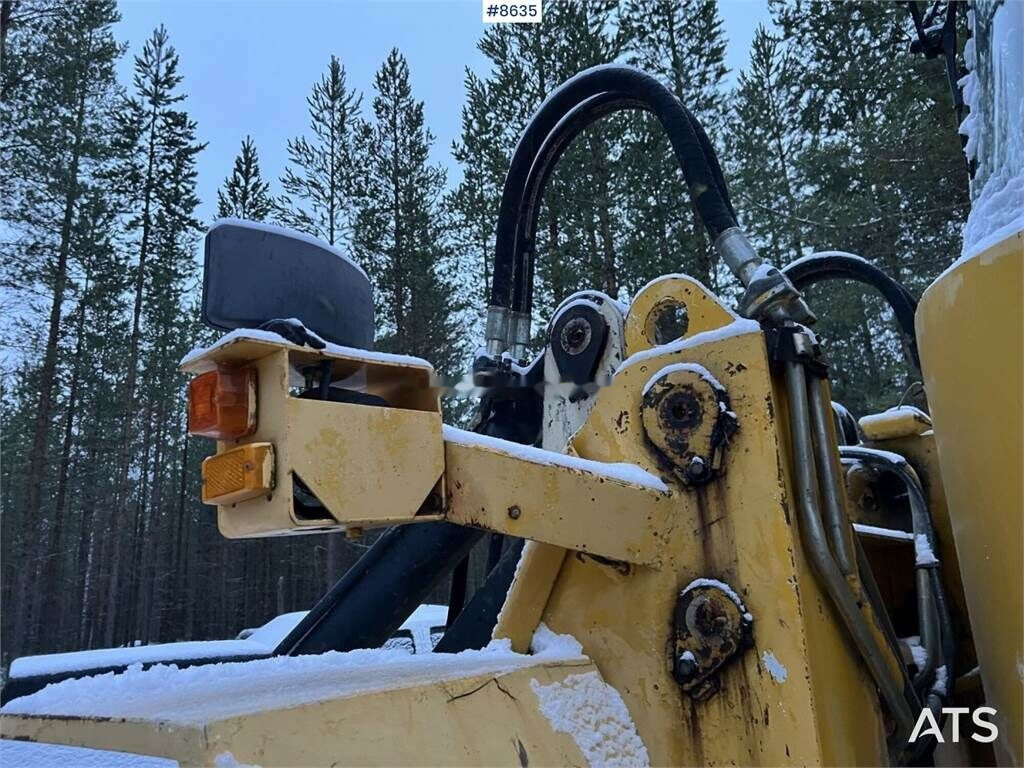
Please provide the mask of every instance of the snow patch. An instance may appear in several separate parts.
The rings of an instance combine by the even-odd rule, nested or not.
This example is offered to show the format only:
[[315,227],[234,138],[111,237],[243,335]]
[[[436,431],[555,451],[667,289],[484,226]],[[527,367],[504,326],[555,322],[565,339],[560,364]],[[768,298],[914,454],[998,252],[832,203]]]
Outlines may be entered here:
[[654,358],[669,354],[683,352],[698,345],[711,343],[735,336],[754,332],[761,333],[761,327],[756,321],[744,319],[737,319],[728,325],[700,333],[662,345],[658,345],[646,350],[638,351],[625,360],[617,369],[616,375],[629,368]]
[[172,660],[216,659],[272,653],[276,646],[250,640],[195,641],[71,652],[31,656],[14,659],[10,667],[11,679],[64,673],[78,670],[97,669]]
[[225,751],[217,755],[214,760],[214,768],[260,768],[260,766],[249,764],[240,764],[230,751]]
[[563,302],[552,319],[552,324],[556,321],[560,315],[572,308],[577,307],[586,307],[600,313],[600,307],[596,302],[589,298],[584,294]]
[[212,664],[181,669],[173,665],[156,665],[144,671],[139,663],[122,672],[68,680],[52,684],[35,693],[12,700],[0,710],[0,714],[28,714],[91,717],[122,717],[156,719],[173,724],[194,725],[268,709],[292,708],[338,698],[429,684],[444,680],[484,675],[500,675],[537,664],[585,660],[576,641],[542,633],[538,651],[534,656],[511,652],[508,641],[495,641],[483,649],[451,654],[412,655],[402,650],[362,650],[290,657],[280,656],[246,662]]
[[145,755],[34,742],[0,739],[0,766],[6,768],[179,768],[179,763],[175,760]]
[[[888,462],[894,464],[907,467],[912,469],[904,456],[900,454],[875,448],[867,448],[863,446],[856,446],[857,450],[870,451],[871,455]],[[858,463],[863,461],[860,457],[856,456],[849,457],[844,455],[841,459],[845,463]]]
[[934,681],[930,691],[941,697],[945,697],[948,693],[948,670],[946,665],[941,665],[936,669]]
[[790,262],[785,266],[787,270],[798,265],[802,265],[809,262],[822,261],[834,256],[839,256],[866,264],[871,264],[870,261],[856,254],[843,251],[821,251],[805,255]]
[[307,615],[308,611],[296,611],[277,616],[259,627],[249,631],[245,639],[267,647],[273,651],[280,643],[297,625]]
[[746,617],[746,607],[741,597],[726,583],[717,579],[705,578],[698,578],[693,580],[680,591],[685,592],[697,587],[715,587],[726,593],[726,594],[740,609]]
[[936,565],[940,562],[935,555],[927,535],[923,533],[914,534],[914,539],[916,562],[916,566],[925,566]]
[[646,748],[639,736],[624,701],[616,689],[603,681],[597,672],[568,675],[564,680],[546,685],[531,679],[530,686],[538,700],[541,713],[546,717],[555,731],[570,734],[591,767],[648,766],[650,762]]
[[785,683],[788,678],[788,670],[776,657],[771,650],[765,650],[762,655],[762,661],[766,670],[775,682],[780,684]]
[[535,654],[544,654],[568,657],[584,656],[581,644],[573,637],[569,635],[560,635],[551,631],[544,623],[540,623],[535,631],[531,643],[531,652]]
[[421,358],[405,355],[380,352],[344,346],[325,341],[325,348],[321,350],[295,344],[276,333],[258,329],[243,329],[233,330],[221,337],[211,346],[194,348],[181,359],[179,366],[183,367],[189,365],[202,356],[214,350],[239,340],[263,341],[285,346],[291,349],[314,353],[320,353],[345,357],[367,362],[377,362],[422,368],[433,372],[433,367],[429,362]]
[[896,529],[881,527],[858,523],[853,523],[853,529],[859,534],[880,538],[903,541],[914,541],[914,534],[909,532]]
[[646,395],[659,379],[674,372],[681,371],[688,371],[696,374],[718,392],[727,392],[721,384],[707,369],[700,365],[695,363],[676,363],[663,367],[649,379],[642,389],[642,395]]
[[927,649],[922,646],[920,640],[920,636],[910,636],[902,639],[912,656],[914,665],[919,669],[924,669],[928,661],[928,654]]
[[[236,640],[192,641],[83,651],[22,657],[12,661],[9,674],[12,679],[112,667],[124,667],[132,664],[203,659],[213,659],[272,654],[281,642],[306,615],[308,611],[297,611],[277,616],[258,628],[244,630]],[[447,606],[424,604],[419,606],[400,628],[413,633],[416,653],[431,651],[430,631],[432,627],[445,626],[447,619]]]
[[662,480],[637,465],[628,463],[606,463],[579,458],[480,434],[444,425],[443,436],[445,441],[458,445],[477,446],[533,463],[548,466],[559,466],[604,477],[625,484],[643,487],[656,492],[668,493],[668,487]]

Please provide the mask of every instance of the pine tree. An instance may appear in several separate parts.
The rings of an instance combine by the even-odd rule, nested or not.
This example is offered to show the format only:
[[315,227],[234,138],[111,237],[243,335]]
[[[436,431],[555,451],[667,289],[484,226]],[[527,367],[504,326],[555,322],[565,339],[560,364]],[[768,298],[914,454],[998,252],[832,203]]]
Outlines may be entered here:
[[[915,291],[920,291],[958,250],[959,233],[968,208],[967,181],[944,73],[931,62],[908,52],[906,11],[895,5],[815,1],[794,5],[772,2],[773,16],[795,59],[800,105],[799,126],[808,141],[796,164],[800,180],[803,241],[812,250],[840,249],[854,252],[876,264]],[[820,323],[819,334],[829,343],[835,395],[859,414],[892,405],[891,393],[906,387],[919,373],[908,369],[904,353],[878,299],[854,287],[830,286],[811,290],[811,298],[828,304],[830,310]]]
[[[714,255],[696,210],[692,206],[672,149],[654,117],[642,116],[630,121],[630,135],[624,149],[623,166],[630,179],[625,183],[629,228],[625,246],[634,289],[661,273],[684,270],[713,288],[718,286]],[[721,144],[717,129],[725,116],[726,41],[716,0],[630,0],[622,7],[620,33],[625,38],[628,62],[660,78],[700,121],[714,144]]]
[[248,136],[242,142],[240,154],[236,158],[231,175],[225,179],[222,189],[218,191],[218,218],[232,217],[263,222],[270,214],[273,208],[273,201],[269,193],[269,183],[263,181],[260,173],[258,155],[252,138]]
[[416,355],[429,359],[442,374],[453,374],[463,361],[464,336],[460,321],[460,303],[456,296],[453,253],[444,241],[441,201],[446,178],[443,168],[429,164],[429,151],[435,137],[425,125],[423,103],[413,98],[407,61],[394,48],[375,76],[374,121],[367,146],[366,194],[360,202],[354,238],[355,252],[370,274],[377,292],[378,345],[383,349]]
[[[139,500],[129,480],[140,433],[138,421],[138,378],[144,332],[143,321],[148,304],[161,295],[147,296],[147,290],[163,268],[165,257],[160,251],[180,245],[183,233],[200,228],[192,213],[198,203],[195,193],[195,158],[204,146],[195,140],[196,125],[178,105],[186,96],[179,88],[183,77],[178,72],[178,57],[163,26],[154,31],[135,60],[133,84],[136,93],[125,101],[119,117],[125,157],[121,173],[134,209],[127,225],[138,234],[133,280],[132,318],[125,361],[126,373],[122,389],[121,452],[117,465],[113,511],[123,521],[135,495],[135,521],[139,521],[137,504]],[[108,599],[114,604],[118,596],[126,546],[133,546],[138,539],[134,536],[116,538],[110,545],[110,574],[107,585]],[[113,643],[118,628],[116,614],[110,613],[104,629],[104,642]],[[147,435],[142,429],[143,445]]]
[[732,193],[736,206],[746,212],[743,222],[745,230],[763,250],[763,255],[776,264],[781,264],[803,255],[803,239],[796,191],[798,184],[796,163],[805,143],[805,134],[799,129],[800,97],[795,60],[763,26],[757,29],[752,45],[749,69],[740,74],[729,115],[725,156],[727,160]]
[[288,141],[289,167],[281,181],[285,194],[281,197],[278,216],[287,225],[306,232],[334,245],[345,244],[349,238],[353,214],[353,201],[358,192],[361,166],[360,137],[365,133],[365,125],[361,117],[362,96],[348,87],[345,69],[337,58],[332,56],[327,72],[313,88],[307,100],[312,138],[299,137]]
[[27,40],[11,38],[5,66],[5,87],[9,72],[21,73],[16,97],[5,101],[2,112],[4,194],[0,198],[0,215],[10,236],[5,238],[4,281],[27,300],[14,310],[27,323],[37,322],[34,297],[43,297],[42,335],[34,378],[36,397],[31,412],[31,446],[18,463],[25,488],[17,508],[38,532],[23,555],[26,564],[18,570],[14,621],[7,623],[30,628],[35,622],[26,590],[53,538],[53,510],[45,501],[52,452],[56,447],[61,388],[58,381],[66,352],[61,346],[67,298],[77,289],[71,270],[74,258],[72,248],[85,191],[111,161],[110,105],[117,92],[113,66],[121,51],[111,32],[118,18],[115,3],[111,2],[75,2],[41,15],[39,24],[26,26]]
[[479,306],[485,306],[489,299],[490,287],[490,268],[494,253],[494,231],[502,189],[501,178],[510,161],[501,144],[493,139],[502,132],[491,103],[488,85],[467,69],[465,79],[467,99],[461,114],[462,133],[460,139],[453,142],[452,151],[454,159],[462,165],[463,175],[458,187],[448,195],[445,206],[452,214],[454,244],[472,278],[473,289],[470,294],[477,297]]

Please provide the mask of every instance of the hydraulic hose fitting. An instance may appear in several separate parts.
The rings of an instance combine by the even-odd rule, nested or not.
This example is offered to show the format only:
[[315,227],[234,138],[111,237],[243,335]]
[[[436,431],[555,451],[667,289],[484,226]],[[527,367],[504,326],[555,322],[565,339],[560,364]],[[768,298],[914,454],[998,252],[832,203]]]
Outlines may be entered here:
[[741,228],[737,226],[728,228],[717,237],[714,243],[715,248],[719,255],[744,286],[748,286],[757,270],[764,263]]
[[511,357],[518,362],[526,358],[527,348],[530,340],[531,322],[531,314],[527,312],[512,311],[510,315],[508,349]]
[[740,227],[732,227],[722,232],[715,240],[715,248],[722,259],[747,289],[740,303],[740,313],[747,317],[759,320],[769,319],[778,322],[790,320],[803,324],[812,324],[816,319],[799,292],[785,274],[761,258]]
[[507,348],[512,314],[507,307],[492,304],[488,309],[486,317],[485,334],[486,350],[488,355],[493,359],[498,359]]

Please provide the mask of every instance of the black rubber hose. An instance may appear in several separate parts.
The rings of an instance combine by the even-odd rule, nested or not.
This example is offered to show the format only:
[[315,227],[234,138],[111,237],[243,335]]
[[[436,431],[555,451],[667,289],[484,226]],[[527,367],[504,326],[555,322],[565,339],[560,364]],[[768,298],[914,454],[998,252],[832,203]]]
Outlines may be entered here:
[[645,103],[616,92],[604,92],[591,97],[577,105],[564,116],[546,137],[531,166],[522,193],[513,245],[510,250],[515,255],[514,278],[511,307],[518,311],[531,312],[535,267],[535,238],[541,199],[548,180],[559,160],[577,135],[588,126],[602,117],[626,109],[645,109]]
[[297,655],[380,647],[428,596],[436,585],[464,558],[483,535],[483,531],[442,522],[395,526],[385,532],[321,599],[275,649],[275,655]]
[[[634,68],[621,65],[605,65],[583,71],[553,91],[528,124],[515,150],[506,178],[497,225],[495,261],[490,304],[521,311],[523,306],[515,307],[512,302],[518,256],[515,252],[516,234],[521,224],[521,201],[529,172],[547,136],[564,117],[583,101],[605,92],[616,92],[641,102],[658,118],[667,134],[682,168],[690,196],[712,238],[737,224],[735,215],[722,192],[702,141],[703,132],[694,128],[696,121],[670,90],[653,77]],[[524,276],[527,271],[524,263],[520,271]]]
[[892,310],[913,365],[920,371],[920,361],[914,323],[917,301],[907,289],[883,271],[861,257],[841,251],[826,251],[800,259],[784,267],[782,271],[798,290],[821,282],[839,279],[853,280],[874,287],[884,298]]
[[[541,201],[548,181],[558,161],[574,140],[585,128],[611,114],[627,110],[650,111],[646,102],[619,92],[608,91],[594,96],[580,103],[562,118],[545,139],[530,169],[523,191],[517,228],[512,252],[517,255],[513,292],[512,307],[528,313],[532,308],[535,244]],[[712,171],[717,188],[730,212],[736,218],[722,170],[710,141],[695,118],[691,123],[697,134]]]
[[448,625],[445,633],[434,649],[437,653],[455,653],[469,649],[480,649],[487,645],[491,639],[500,612],[514,577],[523,550],[524,540],[516,539],[511,545],[456,619]]

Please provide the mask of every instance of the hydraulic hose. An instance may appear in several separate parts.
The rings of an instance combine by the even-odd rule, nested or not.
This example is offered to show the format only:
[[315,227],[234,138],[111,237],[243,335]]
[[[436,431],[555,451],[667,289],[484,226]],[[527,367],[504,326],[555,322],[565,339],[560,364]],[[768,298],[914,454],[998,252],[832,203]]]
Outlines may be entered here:
[[703,222],[713,237],[736,225],[736,218],[728,199],[719,186],[720,168],[717,177],[705,149],[706,136],[695,128],[696,121],[670,90],[653,77],[634,68],[621,65],[605,65],[583,71],[552,92],[536,113],[524,132],[514,153],[506,179],[499,213],[491,304],[520,313],[525,307],[512,305],[517,260],[521,261],[515,251],[516,234],[521,222],[521,204],[527,178],[546,138],[564,117],[584,101],[606,92],[613,92],[642,103],[658,118],[667,134],[682,168],[690,195]]
[[784,377],[789,403],[796,490],[795,496],[801,534],[812,567],[841,617],[897,724],[897,740],[902,741],[908,737],[914,724],[914,716],[905,694],[903,680],[894,679],[886,658],[892,650],[879,644],[879,640],[869,627],[861,608],[844,575],[831,555],[828,537],[819,506],[820,489],[815,472],[815,453],[806,373],[801,363],[788,361],[784,365]]
[[[629,110],[650,111],[647,102],[619,92],[608,91],[589,98],[577,105],[560,120],[544,140],[524,184],[512,252],[517,255],[511,308],[529,314],[532,310],[533,282],[536,238],[541,202],[548,181],[558,161],[574,140],[585,128],[613,113]],[[691,115],[692,123],[712,172],[717,189],[734,219],[736,215],[729,196],[726,182],[715,152],[702,127]]]
[[[933,556],[931,560],[918,561],[916,567],[922,640],[928,656],[925,664],[914,683],[920,685],[932,677],[940,659],[946,667],[947,684],[952,671],[955,640],[950,613],[940,574],[940,563],[935,555],[935,534],[923,489],[915,472],[901,455],[860,446],[840,446],[840,454],[844,459],[857,461],[895,474],[905,486],[910,504],[912,525],[915,537],[922,536]],[[943,698],[948,692],[936,691]]]
[[820,282],[838,279],[849,279],[874,287],[883,297],[892,309],[908,352],[915,367],[920,371],[920,363],[914,323],[917,301],[907,289],[879,268],[857,255],[840,251],[824,251],[801,258],[785,266],[782,271],[798,290]]
[[[942,704],[950,696],[952,682],[955,678],[955,662],[956,644],[953,623],[941,575],[941,564],[934,555],[935,535],[924,492],[917,474],[903,456],[889,452],[860,446],[840,446],[840,454],[845,461],[858,461],[895,474],[905,485],[910,505],[912,525],[915,537],[923,536],[933,554],[931,562],[918,560],[915,567],[918,594],[920,631],[927,658],[914,680],[914,687],[921,690],[924,705],[934,713],[937,722],[943,723]],[[918,740],[910,751],[913,760],[917,760],[935,746],[934,739]]]

